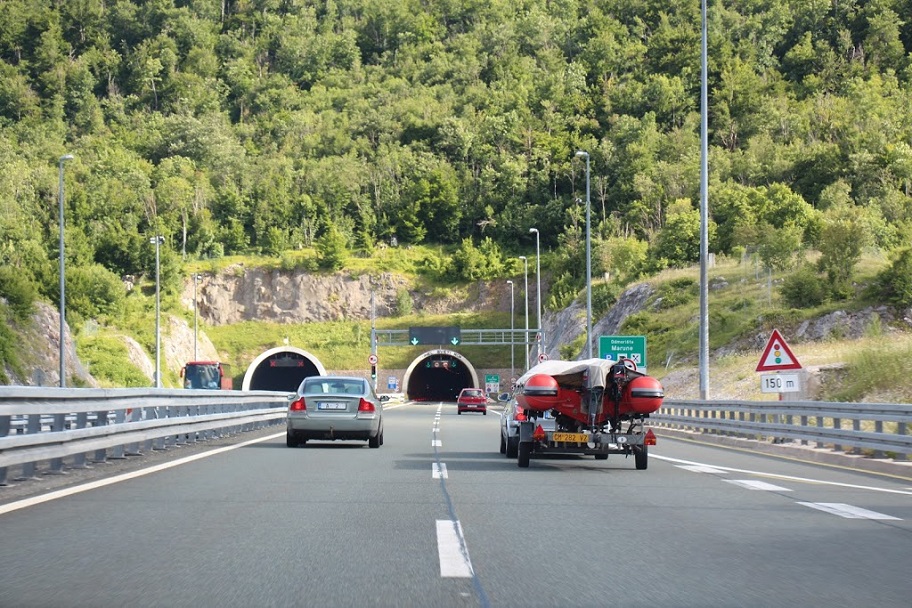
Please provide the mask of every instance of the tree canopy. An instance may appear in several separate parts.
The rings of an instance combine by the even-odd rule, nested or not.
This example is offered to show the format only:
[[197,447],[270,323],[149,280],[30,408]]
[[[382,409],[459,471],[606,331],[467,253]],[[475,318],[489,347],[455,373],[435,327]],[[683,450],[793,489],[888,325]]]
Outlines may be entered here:
[[[603,245],[633,239],[649,246],[644,268],[693,263],[699,254],[696,207],[680,203],[700,200],[700,0],[113,0],[5,0],[0,12],[0,264],[16,268],[46,296],[55,290],[58,158],[67,153],[76,157],[65,165],[67,263],[87,285],[109,284],[103,269],[117,275],[147,273],[153,264],[147,236],[161,234],[172,253],[200,258],[240,252],[273,252],[322,243],[327,252],[368,251],[378,242],[435,243],[459,247],[463,267],[476,274],[475,245],[501,255],[527,253],[535,244],[529,228],[539,227],[542,247],[558,253],[553,273],[561,290],[577,285],[587,170],[576,150],[590,154],[590,197],[595,239]],[[710,191],[714,254],[770,245],[759,226],[785,231],[803,247],[831,237],[891,249],[909,241],[912,213],[912,1],[715,0],[708,6]],[[615,254],[598,257],[594,271],[628,275]],[[821,268],[841,283],[855,251]],[[118,302],[107,294],[104,303],[86,303],[87,314]]]

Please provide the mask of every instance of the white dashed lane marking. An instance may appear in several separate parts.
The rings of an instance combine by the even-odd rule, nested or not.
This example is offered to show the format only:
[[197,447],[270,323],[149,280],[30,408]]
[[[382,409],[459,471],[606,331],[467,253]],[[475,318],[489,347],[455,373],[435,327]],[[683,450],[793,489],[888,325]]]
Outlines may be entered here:
[[473,571],[463,537],[460,522],[451,520],[437,520],[436,524],[440,570],[441,577],[450,577],[469,578],[473,576]]
[[720,475],[724,475],[728,472],[714,467],[702,465],[677,465],[679,468],[693,472]]
[[448,476],[446,464],[442,463],[432,463],[432,479],[440,479],[442,476],[445,480]]
[[849,519],[895,520],[900,522],[902,518],[899,518],[854,506],[842,503],[823,503],[799,502],[799,504]]
[[746,488],[750,490],[771,491],[790,492],[793,490],[761,481],[753,480],[723,480],[723,481]]

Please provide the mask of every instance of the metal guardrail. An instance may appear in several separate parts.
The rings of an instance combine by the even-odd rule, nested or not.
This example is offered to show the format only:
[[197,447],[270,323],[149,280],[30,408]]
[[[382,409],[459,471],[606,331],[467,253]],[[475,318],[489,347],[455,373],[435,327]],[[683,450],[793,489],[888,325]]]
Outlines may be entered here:
[[912,405],[902,404],[793,401],[727,401],[665,400],[661,409],[649,417],[653,426],[698,431],[748,439],[770,440],[775,443],[790,440],[800,441],[804,445],[815,443],[816,447],[844,451],[846,446],[852,447],[854,453],[868,452],[875,458],[891,457],[895,460],[906,460],[912,452],[912,438],[907,431],[912,419]]
[[169,389],[66,389],[23,387],[0,387],[0,485],[6,485],[9,467],[22,466],[21,480],[34,477],[39,463],[48,461],[51,473],[62,471],[64,458],[72,458],[71,467],[84,467],[87,461],[100,462],[150,450],[220,437],[279,423],[285,419],[288,393],[268,391],[225,391]]
[[[82,467],[89,459],[94,462],[209,439],[281,423],[285,419],[288,393],[268,391],[218,391],[175,389],[67,389],[24,387],[0,387],[0,485],[7,484],[8,467],[22,466],[21,478],[34,477],[39,463],[48,462],[52,473],[62,470],[64,458],[72,458],[71,467]],[[912,418],[912,405],[901,404],[788,401],[727,401],[665,400],[661,409],[650,416],[651,426],[674,428],[741,438],[777,441],[794,440],[841,452],[849,445],[856,453],[863,450],[876,458],[890,457],[905,461],[912,452],[912,435],[907,434]]]

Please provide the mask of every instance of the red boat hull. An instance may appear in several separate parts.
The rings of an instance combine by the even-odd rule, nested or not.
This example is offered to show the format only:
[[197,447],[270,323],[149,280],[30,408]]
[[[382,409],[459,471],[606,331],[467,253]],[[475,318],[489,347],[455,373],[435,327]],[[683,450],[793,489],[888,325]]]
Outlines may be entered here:
[[[541,411],[552,410],[583,423],[589,422],[589,415],[584,403],[585,387],[561,384],[556,377],[546,374],[534,374],[527,379],[522,388],[516,395],[519,405],[528,409]],[[623,419],[644,416],[656,411],[661,407],[664,396],[663,388],[657,379],[638,372],[631,372],[621,383],[620,399],[616,402],[612,395],[617,393],[606,389],[595,422],[602,424],[611,419]]]

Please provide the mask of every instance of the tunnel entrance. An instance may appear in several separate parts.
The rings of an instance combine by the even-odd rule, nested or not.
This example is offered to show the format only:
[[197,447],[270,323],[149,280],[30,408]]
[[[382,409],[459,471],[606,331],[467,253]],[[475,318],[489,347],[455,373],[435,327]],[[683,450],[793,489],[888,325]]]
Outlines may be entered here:
[[416,401],[455,401],[463,387],[479,388],[477,373],[470,362],[457,352],[442,349],[423,353],[411,363],[404,376],[403,387],[408,399]]
[[307,377],[326,374],[325,369],[319,359],[307,352],[297,348],[288,346],[271,349],[258,356],[248,368],[243,381],[242,390],[261,390],[295,392],[303,379]]

